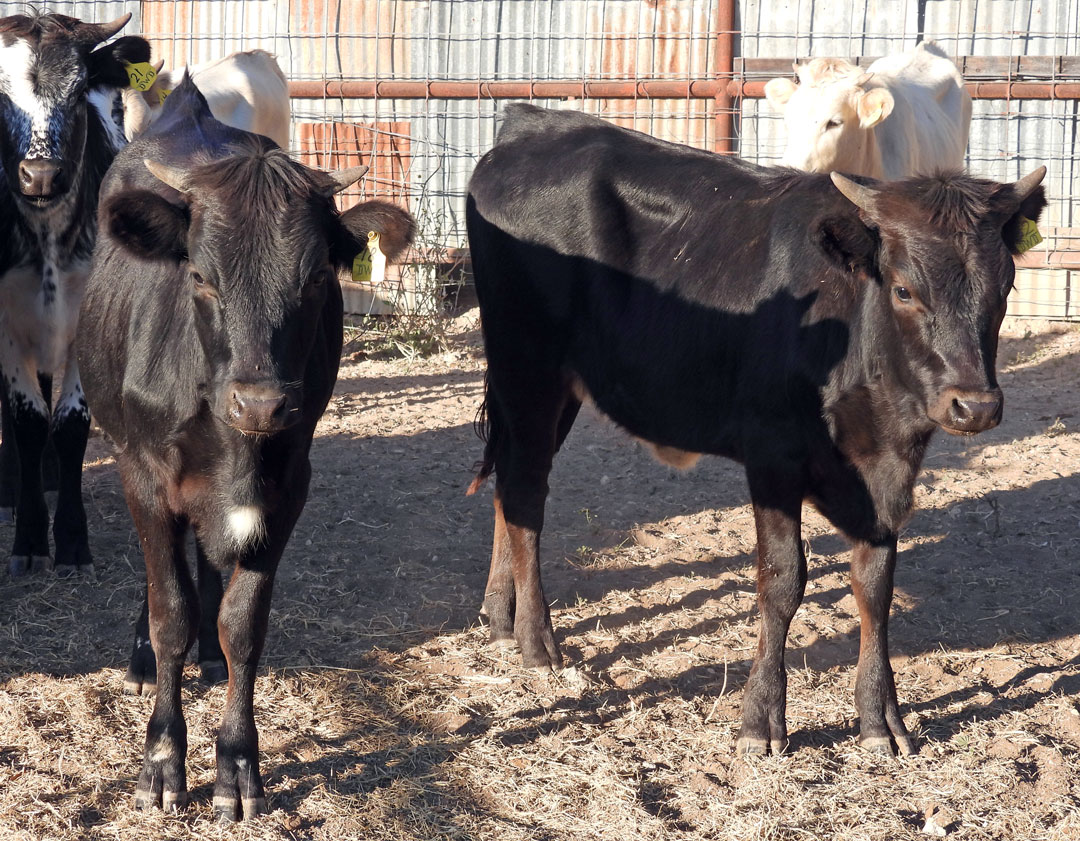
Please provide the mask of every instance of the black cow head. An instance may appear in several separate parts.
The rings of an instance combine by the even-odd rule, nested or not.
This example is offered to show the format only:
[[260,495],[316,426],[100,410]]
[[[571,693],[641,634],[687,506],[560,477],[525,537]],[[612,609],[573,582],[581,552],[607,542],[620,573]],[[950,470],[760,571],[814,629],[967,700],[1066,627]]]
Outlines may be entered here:
[[175,203],[152,191],[134,190],[111,195],[101,207],[101,223],[124,248],[143,259],[172,261],[193,299],[196,325],[208,368],[207,399],[216,416],[244,434],[267,435],[283,430],[300,420],[305,371],[328,293],[337,283],[337,275],[367,243],[369,230],[379,231],[388,256],[395,256],[411,242],[414,221],[408,213],[386,202],[365,202],[339,215],[331,196],[358,180],[367,167],[357,167],[331,174],[311,170],[294,161],[267,139],[249,134],[243,148],[232,148],[233,154],[186,170],[146,160],[145,167],[179,194]]
[[29,207],[44,208],[66,194],[77,181],[87,147],[88,99],[92,91],[106,87],[121,88],[129,83],[123,63],[149,60],[149,45],[143,38],[129,37],[96,49],[97,45],[116,34],[130,20],[130,13],[108,24],[85,23],[61,14],[17,15],[0,19],[0,118],[4,127],[0,134],[0,160],[11,190]]
[[1024,218],[1036,222],[1046,204],[1041,182],[1047,170],[1042,167],[1017,182],[1006,184],[958,175],[943,175],[882,184],[866,178],[855,180],[833,172],[831,181],[858,209],[866,228],[862,233],[845,232],[828,237],[832,250],[850,265],[868,266],[880,280],[880,303],[902,344],[890,358],[901,360],[901,375],[924,404],[928,418],[952,434],[974,434],[999,424],[1004,400],[995,376],[998,334],[1015,274],[1013,255],[1019,253]]

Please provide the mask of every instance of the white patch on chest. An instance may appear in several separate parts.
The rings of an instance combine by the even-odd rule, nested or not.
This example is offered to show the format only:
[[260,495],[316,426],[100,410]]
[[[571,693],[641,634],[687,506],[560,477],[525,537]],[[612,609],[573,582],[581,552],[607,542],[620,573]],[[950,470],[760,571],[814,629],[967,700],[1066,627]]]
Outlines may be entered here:
[[265,533],[265,524],[262,511],[256,506],[245,505],[233,507],[226,516],[226,530],[228,535],[234,542],[237,548],[243,548],[262,539]]

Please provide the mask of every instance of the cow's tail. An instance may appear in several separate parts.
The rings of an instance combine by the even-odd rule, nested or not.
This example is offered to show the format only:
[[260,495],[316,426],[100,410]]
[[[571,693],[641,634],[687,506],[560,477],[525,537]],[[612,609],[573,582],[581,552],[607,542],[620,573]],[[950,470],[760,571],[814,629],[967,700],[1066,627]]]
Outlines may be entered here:
[[503,432],[503,425],[496,402],[492,398],[489,378],[486,375],[484,399],[474,419],[474,429],[478,437],[485,442],[483,457],[474,467],[476,475],[466,491],[467,496],[476,493],[495,469],[495,458]]

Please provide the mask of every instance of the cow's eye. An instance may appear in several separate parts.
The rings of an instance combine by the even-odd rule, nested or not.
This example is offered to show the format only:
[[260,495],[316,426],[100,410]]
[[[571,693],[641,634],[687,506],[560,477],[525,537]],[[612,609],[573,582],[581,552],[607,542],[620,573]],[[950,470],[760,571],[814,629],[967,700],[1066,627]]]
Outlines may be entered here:
[[826,122],[826,129],[829,130],[837,128],[842,125],[842,120],[837,118],[833,118]]
[[198,271],[191,271],[190,276],[193,284],[196,289],[204,289],[208,285],[205,279]]
[[902,286],[896,286],[894,289],[894,293],[896,298],[903,303],[910,303],[912,299],[911,294],[907,288]]

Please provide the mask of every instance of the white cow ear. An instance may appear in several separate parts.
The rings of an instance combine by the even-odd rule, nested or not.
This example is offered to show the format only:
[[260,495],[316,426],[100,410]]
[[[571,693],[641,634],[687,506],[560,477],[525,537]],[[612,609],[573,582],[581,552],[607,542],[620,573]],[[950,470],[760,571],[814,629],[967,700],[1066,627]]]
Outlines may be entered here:
[[866,130],[879,124],[891,114],[894,106],[894,99],[888,91],[883,89],[875,89],[867,92],[858,97],[856,108],[860,122],[860,126]]
[[769,81],[765,87],[765,95],[771,106],[778,112],[782,113],[791,97],[796,90],[796,86],[789,78],[776,78]]

